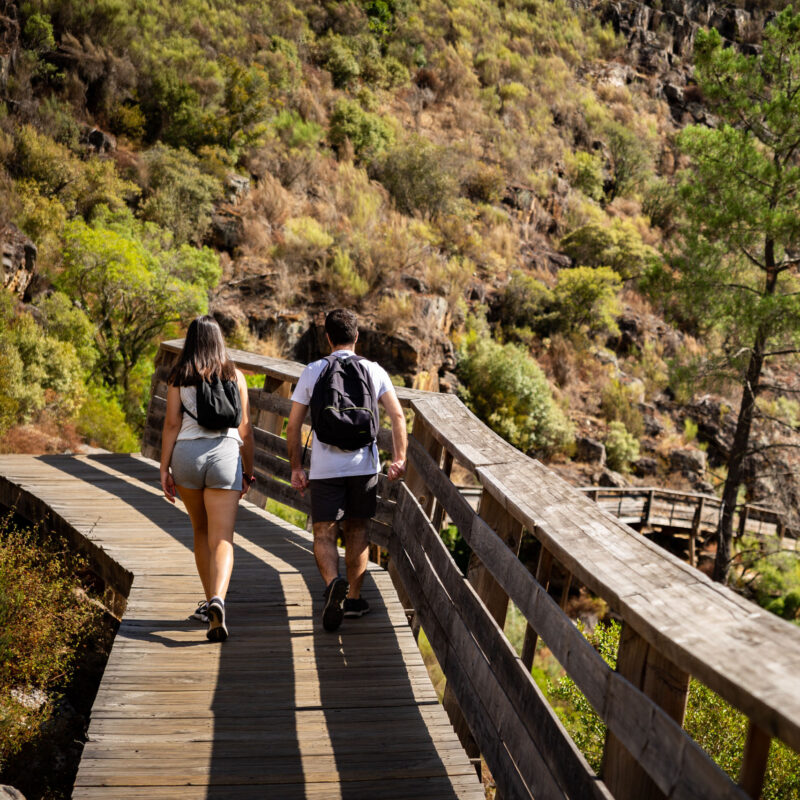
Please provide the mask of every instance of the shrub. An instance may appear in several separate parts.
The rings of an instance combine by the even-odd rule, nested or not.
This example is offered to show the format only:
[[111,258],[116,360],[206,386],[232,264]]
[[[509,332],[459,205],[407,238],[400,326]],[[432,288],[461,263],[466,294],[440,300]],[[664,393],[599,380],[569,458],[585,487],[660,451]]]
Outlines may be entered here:
[[[58,698],[58,689],[65,684],[77,651],[92,633],[99,620],[99,608],[81,599],[73,587],[77,582],[59,551],[35,532],[20,529],[7,517],[0,521],[0,671],[0,767],[26,743],[38,737]],[[81,566],[73,562],[72,569]]]
[[319,52],[320,63],[331,73],[335,88],[345,88],[355,81],[361,74],[361,68],[358,58],[351,45],[346,38],[335,34],[329,34],[320,41]]
[[601,413],[608,422],[618,421],[623,423],[626,429],[638,438],[643,434],[644,426],[642,415],[638,408],[638,403],[640,399],[633,388],[616,379],[612,379],[609,383],[604,386],[601,393],[600,406]]
[[89,386],[87,396],[76,416],[76,429],[90,444],[115,452],[127,453],[140,451],[139,439],[128,423],[125,412],[114,394],[106,387],[95,383]]
[[555,402],[545,375],[525,349],[513,344],[502,345],[487,336],[479,338],[474,331],[465,344],[458,367],[458,375],[464,386],[462,394],[465,403],[496,432],[524,452],[551,453],[565,448],[572,439],[572,429],[564,414]]
[[508,330],[516,328],[546,328],[546,321],[550,319],[549,314],[553,304],[553,292],[544,284],[535,278],[520,271],[514,271],[503,293],[501,307],[501,319],[504,328]]
[[361,276],[353,263],[349,253],[338,247],[334,249],[332,258],[328,266],[328,271],[331,278],[331,284],[333,289],[345,298],[358,300],[369,291],[369,283]]
[[466,170],[461,182],[461,192],[472,201],[480,203],[497,204],[502,200],[506,185],[505,176],[500,168],[480,162],[475,162]]
[[185,149],[174,149],[158,144],[142,156],[147,175],[145,199],[141,208],[142,217],[172,231],[176,245],[191,242],[197,244],[201,243],[210,225],[215,201],[223,194],[219,182],[201,170],[198,159]]
[[631,462],[637,459],[639,455],[639,443],[637,438],[627,431],[623,422],[615,421],[609,424],[609,428],[605,443],[608,465],[611,469],[627,473]]
[[573,153],[567,153],[565,158],[567,173],[570,183],[588,197],[595,200],[600,200],[603,195],[604,178],[602,157],[585,151],[578,151]]
[[346,141],[350,141],[354,154],[361,160],[367,162],[381,154],[392,141],[394,136],[391,128],[381,117],[363,110],[357,102],[344,99],[339,99],[336,104],[330,119],[329,136],[330,144],[340,152]]
[[380,166],[378,176],[393,198],[397,207],[401,212],[410,214],[416,212],[428,215],[434,215],[446,211],[455,199],[458,187],[454,164],[447,148],[437,146],[422,137],[412,137],[409,141],[393,148],[387,153]]
[[640,234],[629,220],[615,219],[610,226],[595,222],[587,224],[573,231],[561,240],[560,247],[580,265],[591,267],[608,266],[625,279],[641,276],[660,258],[656,250],[643,242]]
[[562,329],[567,331],[584,332],[591,336],[602,334],[619,334],[616,318],[620,312],[618,295],[622,284],[620,277],[615,271],[607,267],[590,268],[586,267],[560,270],[556,285],[553,291],[553,304],[556,323]]

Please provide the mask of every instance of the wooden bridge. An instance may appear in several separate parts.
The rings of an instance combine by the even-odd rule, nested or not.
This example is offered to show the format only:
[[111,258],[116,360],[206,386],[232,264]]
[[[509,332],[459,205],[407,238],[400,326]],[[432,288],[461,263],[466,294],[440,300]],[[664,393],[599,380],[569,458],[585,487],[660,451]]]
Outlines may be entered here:
[[[581,491],[621,521],[640,530],[662,530],[688,539],[688,562],[695,566],[698,541],[716,535],[721,514],[721,499],[712,495],[672,490],[656,487],[579,487]],[[779,550],[797,550],[797,531],[789,528],[782,513],[758,504],[746,503],[738,507],[734,515],[734,527],[737,537],[752,537]]]
[[[268,497],[306,511],[306,501],[290,490],[285,441],[280,435],[301,365],[234,351],[239,367],[265,376],[263,389],[250,390],[256,428],[256,486],[243,504],[236,525],[236,560],[229,598],[231,638],[224,646],[208,645],[201,629],[184,620],[198,598],[188,518],[160,497],[156,464],[165,405],[165,376],[182,343],[161,345],[141,456],[51,457],[0,456],[0,501],[67,533],[90,557],[122,622],[93,710],[74,798],[482,798],[473,764],[479,755],[487,762],[502,798],[756,798],[760,794],[770,741],[774,736],[800,752],[799,630],[736,596],[661,549],[487,429],[455,397],[399,389],[402,404],[414,414],[406,483],[384,485],[370,537],[385,555],[387,570],[371,564],[366,586],[374,614],[345,623],[337,634],[324,634],[319,623],[322,585],[314,567],[309,536],[261,509]],[[594,774],[530,675],[537,637],[542,638],[608,727],[602,774]],[[744,712],[750,722],[738,783],[721,772],[681,727],[691,675]],[[623,624],[616,671],[610,669],[546,591],[554,567],[605,600]],[[469,582],[461,575],[437,533],[445,514],[454,521],[473,553]],[[448,681],[442,706],[437,703],[413,639],[422,626]],[[501,632],[509,597],[529,622],[522,653],[517,653]],[[477,513],[449,480],[455,462],[473,474],[482,489]],[[540,553],[535,575],[516,557],[523,537],[532,537]]]

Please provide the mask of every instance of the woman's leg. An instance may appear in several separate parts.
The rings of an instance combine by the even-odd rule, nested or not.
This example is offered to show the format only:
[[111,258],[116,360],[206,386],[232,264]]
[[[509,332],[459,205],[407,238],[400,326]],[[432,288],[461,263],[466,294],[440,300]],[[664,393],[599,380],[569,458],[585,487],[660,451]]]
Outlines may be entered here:
[[224,600],[233,568],[233,536],[236,514],[241,492],[237,490],[205,488],[202,493],[208,522],[208,544],[210,556],[209,569],[209,577],[210,597],[217,596]]
[[208,518],[204,501],[204,489],[193,489],[177,486],[177,491],[187,510],[192,524],[194,536],[194,555],[197,569],[203,588],[206,600],[210,599],[213,594],[210,567],[211,563],[208,530]]

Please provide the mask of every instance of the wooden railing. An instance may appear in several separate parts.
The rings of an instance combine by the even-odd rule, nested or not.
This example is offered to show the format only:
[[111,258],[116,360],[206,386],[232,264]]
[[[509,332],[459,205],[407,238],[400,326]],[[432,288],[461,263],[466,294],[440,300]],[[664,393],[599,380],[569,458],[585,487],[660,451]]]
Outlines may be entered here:
[[[578,489],[626,524],[640,527],[685,532],[689,540],[689,562],[694,565],[696,561],[696,544],[698,537],[715,533],[718,528],[721,511],[721,500],[717,496],[652,487],[600,487],[592,486]],[[774,543],[776,549],[797,550],[796,530],[787,527],[785,515],[773,509],[756,504],[747,503],[737,507],[734,517],[734,527],[737,537],[751,536],[766,542]]]
[[[373,541],[389,551],[389,566],[402,599],[426,633],[446,677],[444,704],[467,752],[484,756],[503,798],[755,798],[760,792],[772,736],[800,752],[800,696],[795,675],[800,658],[800,630],[752,605],[657,547],[538,463],[520,453],[488,429],[453,396],[398,389],[402,405],[414,412],[406,483],[381,485],[380,511],[370,530]],[[285,440],[279,436],[290,407],[289,395],[303,365],[232,350],[232,356],[242,369],[264,375],[264,389],[250,390],[256,428],[256,485],[248,497],[260,501],[270,497],[307,512],[308,502],[290,490]],[[681,728],[691,675],[745,713],[750,721],[739,784],[732,782]],[[529,672],[540,636],[608,727],[602,774],[594,774]],[[623,624],[616,671],[608,667],[547,591],[555,567],[603,599]],[[165,405],[165,377],[182,343],[165,341],[159,352],[143,447],[143,454],[158,458]],[[469,581],[461,574],[438,534],[445,514],[453,520],[473,553]],[[501,632],[509,597],[526,618],[529,627],[519,655]],[[454,463],[471,472],[482,490],[477,514],[449,478]],[[540,552],[535,576],[516,557],[523,536],[532,536]],[[389,431],[382,431],[381,446],[388,447]]]

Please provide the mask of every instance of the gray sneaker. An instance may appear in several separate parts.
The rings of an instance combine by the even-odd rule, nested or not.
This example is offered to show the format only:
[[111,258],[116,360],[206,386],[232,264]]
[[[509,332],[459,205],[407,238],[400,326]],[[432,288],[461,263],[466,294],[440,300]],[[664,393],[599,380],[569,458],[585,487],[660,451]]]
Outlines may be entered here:
[[225,620],[225,608],[224,601],[217,597],[213,597],[208,604],[208,612],[209,627],[207,633],[207,638],[213,642],[224,642],[228,637],[228,631]]
[[204,600],[199,602],[195,611],[189,615],[189,619],[197,620],[205,624],[208,624],[208,601]]

